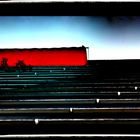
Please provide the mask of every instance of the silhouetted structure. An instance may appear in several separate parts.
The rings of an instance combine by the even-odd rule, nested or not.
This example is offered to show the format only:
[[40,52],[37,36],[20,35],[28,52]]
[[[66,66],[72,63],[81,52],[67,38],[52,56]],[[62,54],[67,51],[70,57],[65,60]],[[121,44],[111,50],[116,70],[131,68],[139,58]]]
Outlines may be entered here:
[[23,71],[25,71],[26,67],[25,63],[23,62],[25,61],[19,60],[16,64],[16,70]]
[[3,58],[1,62],[1,68],[5,70],[9,69],[8,68],[8,59],[7,58]]

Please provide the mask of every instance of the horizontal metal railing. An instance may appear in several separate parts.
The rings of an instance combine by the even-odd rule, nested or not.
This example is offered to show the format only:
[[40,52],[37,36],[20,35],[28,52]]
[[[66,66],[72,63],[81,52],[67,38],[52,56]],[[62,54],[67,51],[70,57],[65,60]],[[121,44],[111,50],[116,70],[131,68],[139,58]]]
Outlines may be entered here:
[[[119,128],[124,125],[128,125],[133,127],[133,133],[137,132],[138,134],[140,129],[135,130],[134,126],[140,124],[140,73],[137,68],[136,71],[133,68],[124,70],[119,63],[112,65],[116,68],[111,67],[111,65],[107,64],[108,68],[101,63],[91,64],[91,61],[90,64],[86,66],[78,67],[74,66],[58,67],[34,67],[29,71],[9,71],[0,70],[0,128],[4,128],[4,130],[8,130],[11,134],[17,132],[13,130],[10,130],[12,126],[17,129],[18,123],[24,128],[19,128],[18,134],[25,130],[26,134],[26,126],[30,126],[33,130],[29,131],[29,133],[40,133],[41,129],[44,134],[46,129],[51,132],[55,129],[54,133],[59,131],[63,132],[68,132],[65,128],[69,128],[71,132],[77,131],[78,133],[88,132],[88,130],[77,130],[76,128],[84,127],[86,124],[86,128],[98,128],[96,132],[100,130],[100,126],[102,128],[101,132],[106,129],[108,124],[113,126],[114,125],[119,125]],[[63,124],[62,130],[58,130],[54,128],[49,130],[50,125],[53,127],[59,124]],[[115,130],[111,132],[117,133],[117,128],[114,128]],[[93,133],[93,131],[89,129],[89,133]],[[119,129],[123,132],[127,132],[125,130]],[[66,122],[68,125],[64,126]],[[101,124],[98,127],[97,124]]]

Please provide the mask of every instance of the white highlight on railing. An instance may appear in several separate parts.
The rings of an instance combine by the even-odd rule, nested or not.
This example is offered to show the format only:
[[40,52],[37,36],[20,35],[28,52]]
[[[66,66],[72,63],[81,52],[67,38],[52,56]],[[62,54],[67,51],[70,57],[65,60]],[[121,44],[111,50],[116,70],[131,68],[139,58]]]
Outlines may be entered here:
[[96,102],[99,103],[101,101],[98,99],[96,99]]
[[137,88],[139,87],[135,86],[135,90],[139,89]]
[[36,125],[40,122],[39,121],[38,119],[35,119],[35,123]]
[[71,113],[73,111],[71,107],[70,110]]
[[122,93],[118,92],[118,96],[120,96],[120,94]]

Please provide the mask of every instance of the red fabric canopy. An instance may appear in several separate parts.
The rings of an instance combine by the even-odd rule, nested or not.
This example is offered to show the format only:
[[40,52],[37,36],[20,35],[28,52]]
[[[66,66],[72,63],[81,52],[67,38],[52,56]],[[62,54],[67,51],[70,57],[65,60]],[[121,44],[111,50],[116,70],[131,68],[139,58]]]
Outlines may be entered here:
[[15,66],[17,62],[21,60],[22,61],[26,64],[24,65],[39,66],[80,66],[85,65],[87,64],[87,60],[86,49],[85,47],[72,47],[70,48],[43,48],[39,49],[33,48],[35,49],[0,49],[0,60],[1,62],[3,58],[7,58],[8,59],[7,64],[8,62],[8,66]]

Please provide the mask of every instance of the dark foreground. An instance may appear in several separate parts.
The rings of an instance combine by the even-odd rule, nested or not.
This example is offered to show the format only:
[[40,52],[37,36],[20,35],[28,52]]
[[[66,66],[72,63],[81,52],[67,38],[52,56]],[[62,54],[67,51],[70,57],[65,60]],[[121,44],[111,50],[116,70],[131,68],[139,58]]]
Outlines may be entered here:
[[[14,72],[0,70],[0,134],[0,138],[27,138],[27,134],[31,138],[37,138],[66,139],[76,138],[77,139],[118,139],[116,140],[125,139],[139,139],[138,135],[134,137],[134,134],[140,134],[140,60],[105,60],[101,61],[89,61],[87,66],[45,67],[34,67],[29,71],[18,71]],[[74,136],[68,137],[63,135],[66,134],[71,134]],[[82,136],[75,136],[78,134],[85,134],[86,137]],[[56,136],[53,134],[61,134],[64,136]],[[105,137],[100,136],[97,134],[105,134]],[[117,134],[114,136],[109,134]],[[133,136],[123,135],[128,134]],[[36,137],[32,134],[38,135]],[[119,137],[118,134],[122,134]]]

